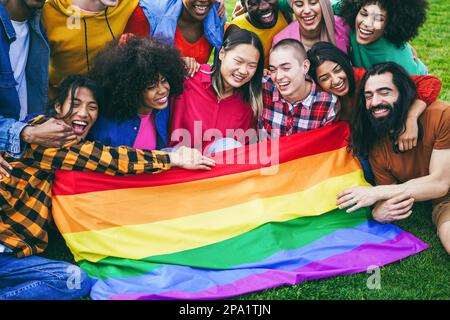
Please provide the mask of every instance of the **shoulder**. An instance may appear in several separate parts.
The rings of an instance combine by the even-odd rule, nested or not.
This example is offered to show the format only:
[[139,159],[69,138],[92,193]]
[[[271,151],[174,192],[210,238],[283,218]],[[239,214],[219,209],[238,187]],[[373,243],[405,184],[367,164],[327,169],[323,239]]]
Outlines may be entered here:
[[337,27],[349,29],[349,27],[344,18],[340,16],[336,15],[334,15],[334,19],[336,27],[337,29]]
[[[340,40],[340,42],[345,42],[346,48],[345,52],[347,53],[350,40],[350,27],[342,17],[334,15],[335,25],[335,34],[337,42],[339,43],[338,40]],[[344,48],[340,48],[341,50]]]
[[177,0],[140,0],[139,2],[139,6],[144,10],[150,12],[156,16],[164,15],[165,13],[171,9],[176,7],[178,5],[179,7],[179,4],[177,4]]
[[230,24],[232,25],[236,25],[242,28],[243,27],[247,26],[249,23],[246,17],[246,14],[243,14],[237,17],[232,20],[231,20]]
[[449,122],[450,120],[450,104],[446,102],[439,100],[437,100],[426,108],[421,117],[423,121],[424,119],[427,123],[434,124],[438,124],[442,122]]
[[41,18],[44,22],[50,15],[53,15],[58,11],[57,6],[54,0],[47,0],[41,10]]
[[279,32],[276,34],[273,40],[273,44],[275,44],[282,40],[286,39],[291,38],[298,40],[300,40],[299,28],[299,24],[297,20],[285,27]]

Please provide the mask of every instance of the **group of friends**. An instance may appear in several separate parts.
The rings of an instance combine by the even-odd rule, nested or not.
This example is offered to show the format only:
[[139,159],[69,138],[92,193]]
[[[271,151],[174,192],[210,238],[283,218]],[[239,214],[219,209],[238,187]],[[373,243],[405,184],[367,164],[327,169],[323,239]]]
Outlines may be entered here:
[[[91,281],[81,269],[66,262],[49,260],[38,255],[46,249],[51,221],[51,190],[55,169],[99,172],[111,175],[157,173],[176,167],[193,170],[213,170],[215,163],[210,154],[256,142],[261,136],[248,133],[264,132],[267,139],[275,139],[345,121],[350,124],[351,134],[348,151],[360,160],[366,179],[373,184],[344,190],[336,196],[336,206],[351,212],[371,205],[374,219],[384,224],[408,218],[416,201],[433,201],[432,217],[444,250],[450,253],[450,112],[448,103],[438,100],[442,82],[430,74],[409,42],[416,36],[426,17],[427,0],[237,0],[232,19],[227,22],[223,0],[0,0],[0,196],[0,299],[76,299],[89,294]],[[80,277],[79,286],[68,286],[68,280],[75,273]]]

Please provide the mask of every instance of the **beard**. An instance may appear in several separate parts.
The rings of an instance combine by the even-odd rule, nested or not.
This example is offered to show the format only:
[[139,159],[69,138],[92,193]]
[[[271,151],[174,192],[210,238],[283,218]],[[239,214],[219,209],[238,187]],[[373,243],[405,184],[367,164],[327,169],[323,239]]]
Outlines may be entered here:
[[[396,122],[398,121],[400,114],[400,109],[395,102],[393,107],[387,104],[380,104],[372,107],[367,111],[369,120],[372,128],[375,134],[380,138],[385,136],[389,134],[396,126]],[[379,109],[389,109],[389,114],[382,118],[376,118],[373,112]]]

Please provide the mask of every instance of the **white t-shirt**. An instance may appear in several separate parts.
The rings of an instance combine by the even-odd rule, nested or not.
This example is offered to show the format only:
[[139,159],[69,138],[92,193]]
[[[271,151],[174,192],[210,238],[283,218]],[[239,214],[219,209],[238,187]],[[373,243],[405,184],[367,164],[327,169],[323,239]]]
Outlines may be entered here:
[[11,20],[13,26],[16,34],[16,40],[11,43],[9,54],[12,68],[14,72],[14,77],[17,83],[16,89],[18,93],[21,108],[20,115],[20,120],[23,120],[27,115],[28,109],[27,92],[26,69],[27,62],[28,58],[29,46],[29,27],[27,21],[19,22]]
[[13,252],[8,248],[6,247],[1,244],[0,245],[0,254],[2,253],[6,253]]

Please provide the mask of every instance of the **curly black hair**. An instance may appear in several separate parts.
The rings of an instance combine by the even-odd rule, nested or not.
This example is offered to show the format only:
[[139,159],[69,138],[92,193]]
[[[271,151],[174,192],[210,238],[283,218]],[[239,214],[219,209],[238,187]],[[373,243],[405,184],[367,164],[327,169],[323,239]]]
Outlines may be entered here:
[[102,111],[103,116],[120,120],[130,119],[136,116],[143,102],[143,92],[150,85],[157,83],[160,75],[166,78],[170,85],[170,97],[175,97],[183,93],[183,84],[187,71],[178,50],[161,40],[137,37],[128,38],[125,43],[116,40],[111,42],[96,56],[90,76],[104,87],[106,104]]
[[428,0],[346,0],[342,0],[340,7],[340,14],[346,21],[349,26],[354,30],[356,17],[361,8],[369,4],[377,4],[387,11],[387,22],[384,34],[385,38],[399,47],[403,46],[405,42],[409,41],[418,35],[419,27],[423,25],[426,19],[426,12],[428,5]]

